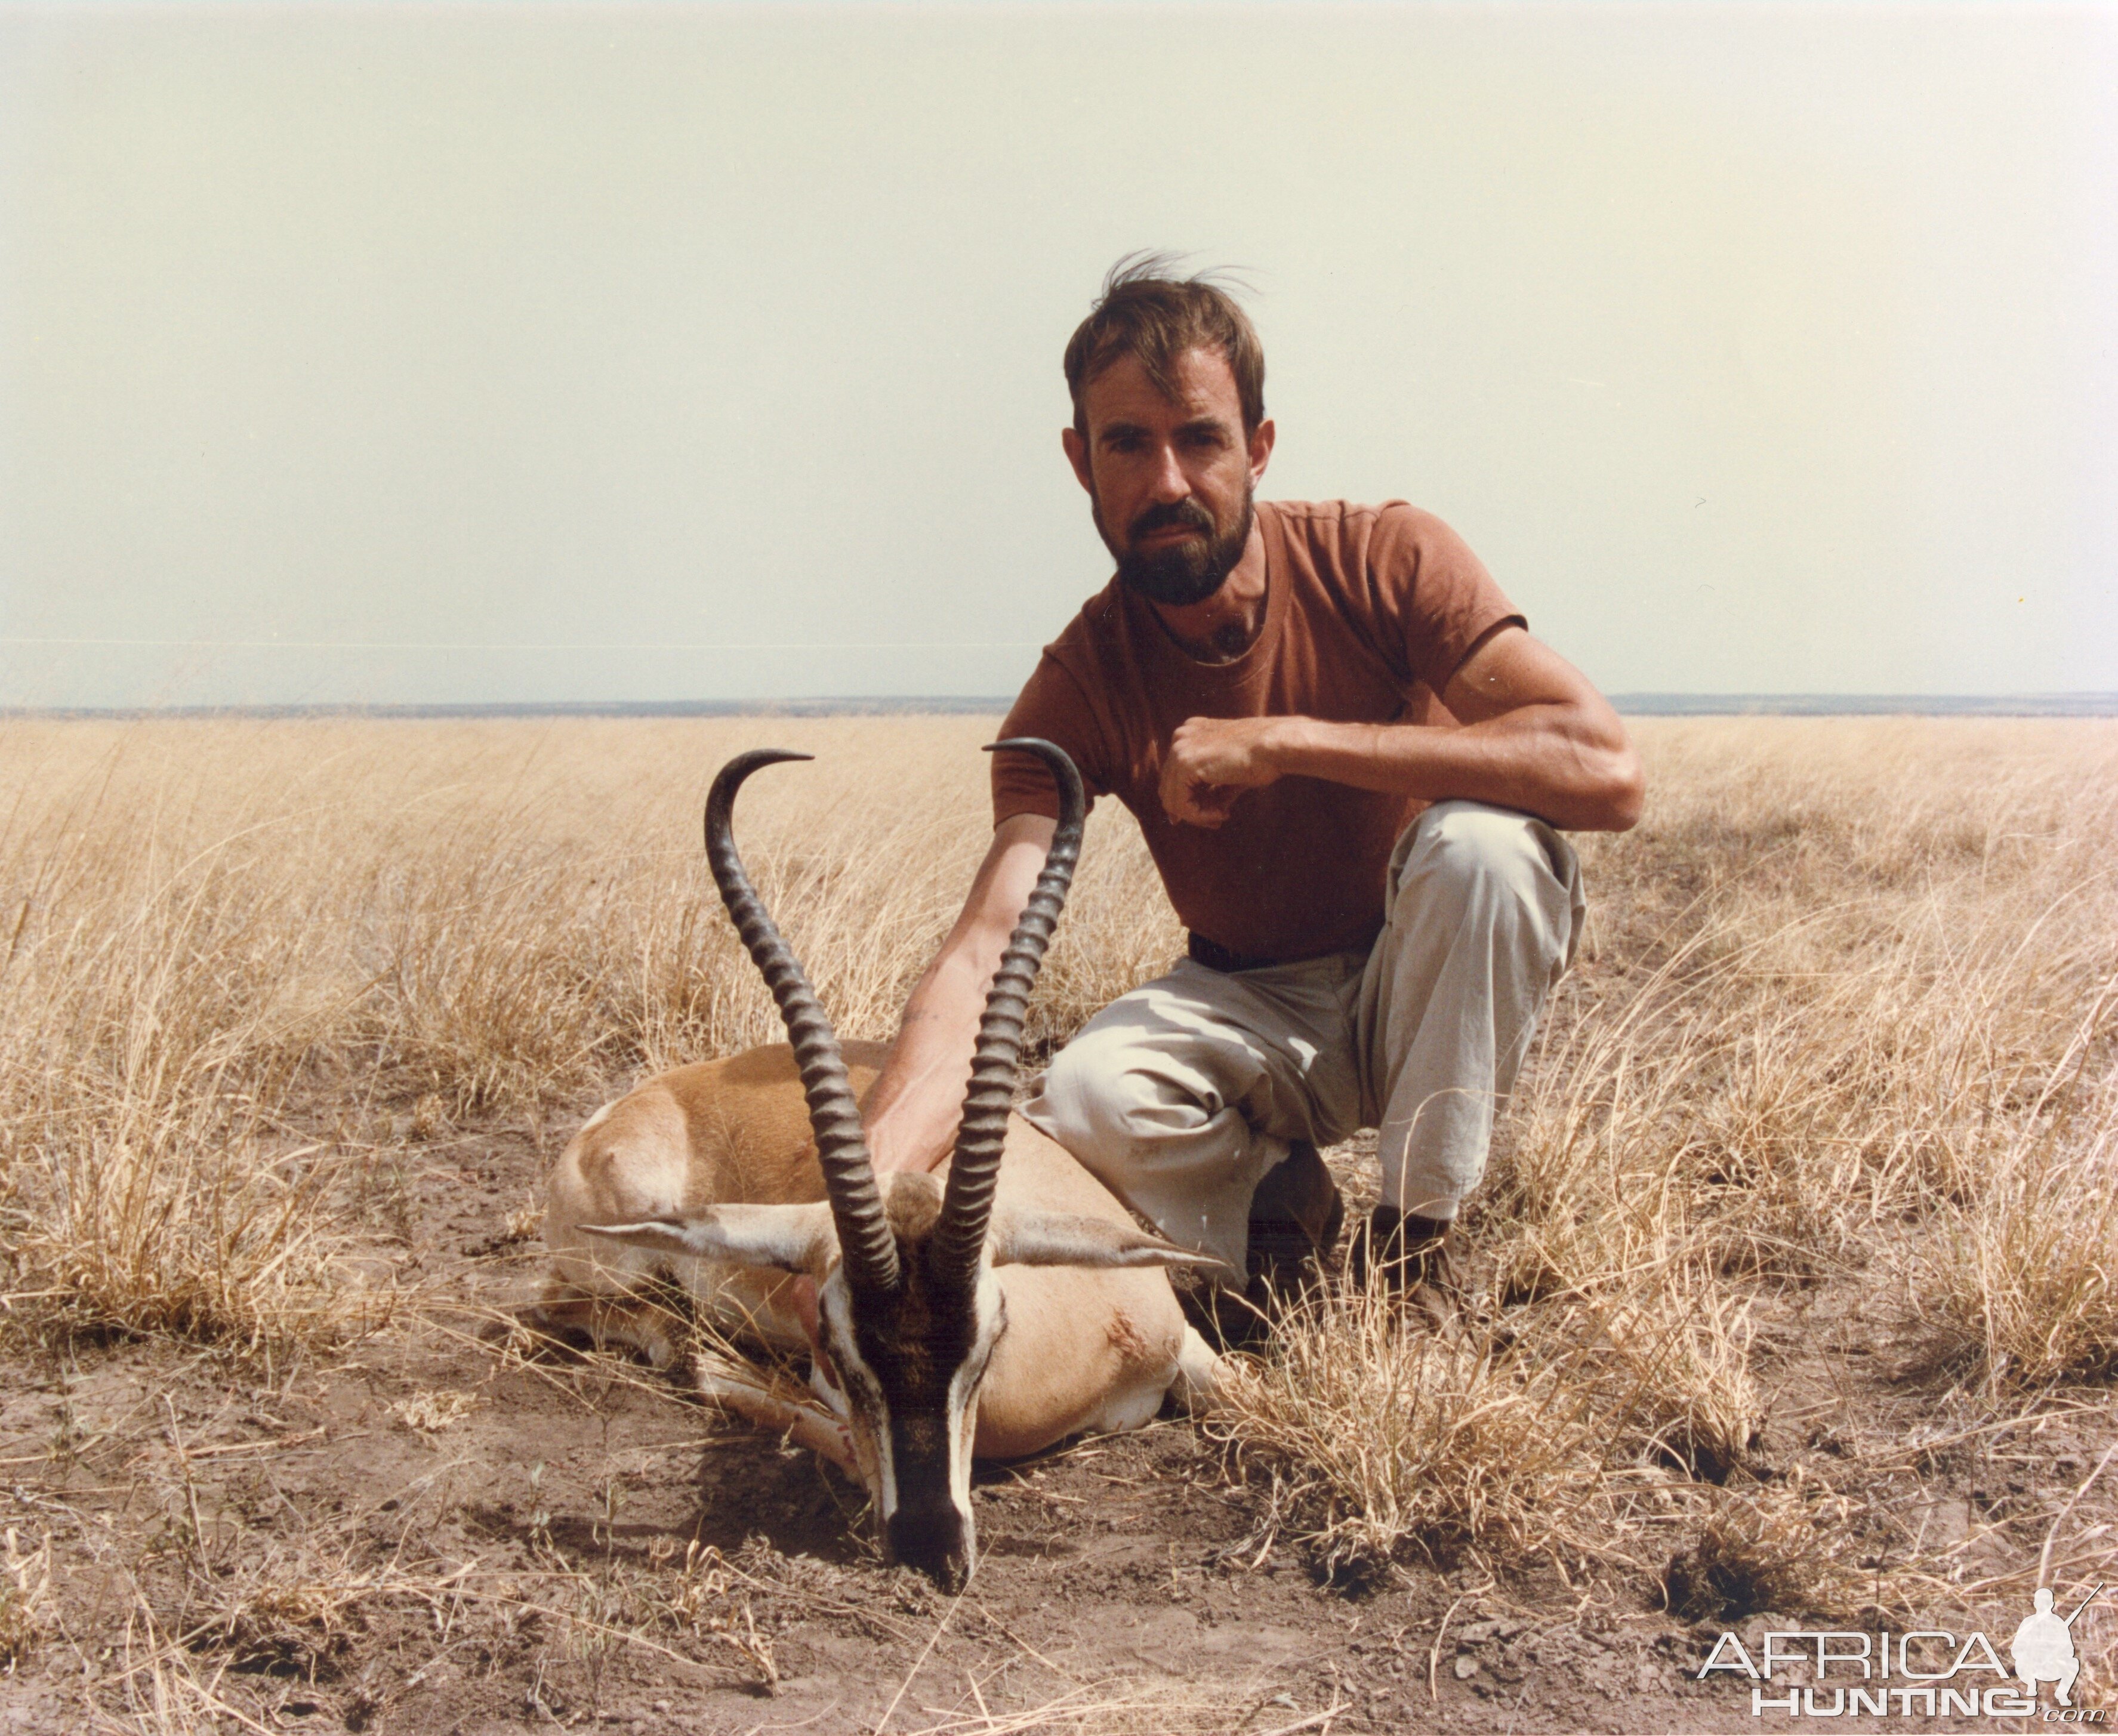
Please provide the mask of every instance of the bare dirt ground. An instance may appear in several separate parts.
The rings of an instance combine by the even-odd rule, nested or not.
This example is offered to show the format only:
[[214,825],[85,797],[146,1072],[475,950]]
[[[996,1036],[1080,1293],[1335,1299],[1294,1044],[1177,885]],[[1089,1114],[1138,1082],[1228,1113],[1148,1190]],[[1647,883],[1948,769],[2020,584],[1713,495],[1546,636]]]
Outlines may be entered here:
[[[1691,1623],[1672,1613],[1657,1574],[1411,1564],[1369,1583],[1330,1583],[1299,1550],[1262,1533],[1269,1507],[1230,1453],[1181,1418],[980,1472],[981,1568],[960,1600],[881,1563],[862,1527],[861,1493],[802,1451],[717,1421],[671,1382],[613,1359],[511,1354],[479,1331],[484,1312],[524,1294],[539,1256],[519,1215],[547,1160],[526,1125],[400,1144],[387,1153],[387,1215],[404,1217],[397,1261],[470,1306],[386,1329],[348,1354],[267,1371],[252,1359],[155,1342],[85,1345],[12,1363],[0,1415],[0,1459],[16,1518],[36,1518],[63,1551],[59,1644],[0,1686],[0,1731],[150,1725],[206,1729],[216,1701],[225,1728],[480,1733],[554,1727],[727,1732],[965,1729],[1670,1731],[1756,1729],[1746,1679],[1695,1675],[1724,1626],[1757,1646],[1767,1628],[1810,1627],[1791,1611]],[[2074,1401],[2016,1428],[1947,1404],[1908,1368],[1917,1337],[1861,1312],[1857,1285],[1824,1283],[1763,1299],[1755,1366],[1772,1400],[1750,1477],[1823,1477],[1857,1485],[1935,1543],[1984,1533],[1976,1558],[2004,1572],[2042,1543],[2042,1524],[2111,1443],[2108,1409]],[[195,1664],[183,1683],[167,1660],[124,1675],[173,1630],[187,1634]],[[1987,1728],[1984,1722],[1852,1718],[1835,1729]],[[1351,1188],[1362,1183],[1360,1152],[1334,1154]]]

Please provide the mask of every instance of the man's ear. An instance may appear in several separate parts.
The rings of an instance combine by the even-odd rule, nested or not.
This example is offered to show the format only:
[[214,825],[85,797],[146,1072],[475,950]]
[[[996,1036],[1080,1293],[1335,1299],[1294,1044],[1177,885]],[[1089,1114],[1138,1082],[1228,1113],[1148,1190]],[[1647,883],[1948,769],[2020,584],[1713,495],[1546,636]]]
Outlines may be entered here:
[[1248,442],[1248,457],[1251,484],[1255,486],[1264,476],[1275,444],[1276,429],[1273,421],[1269,418],[1261,420],[1251,434]]
[[1062,428],[1062,446],[1079,483],[1093,497],[1094,491],[1087,442],[1078,429],[1070,425]]
[[637,1248],[680,1257],[718,1260],[750,1267],[777,1269],[820,1277],[837,1251],[836,1234],[828,1201],[798,1205],[734,1204],[712,1207],[685,1217],[625,1224],[579,1226],[587,1234]]
[[1179,1246],[1131,1226],[1098,1216],[1047,1212],[996,1213],[991,1234],[994,1265],[1069,1266],[1097,1268],[1223,1265],[1215,1257]]

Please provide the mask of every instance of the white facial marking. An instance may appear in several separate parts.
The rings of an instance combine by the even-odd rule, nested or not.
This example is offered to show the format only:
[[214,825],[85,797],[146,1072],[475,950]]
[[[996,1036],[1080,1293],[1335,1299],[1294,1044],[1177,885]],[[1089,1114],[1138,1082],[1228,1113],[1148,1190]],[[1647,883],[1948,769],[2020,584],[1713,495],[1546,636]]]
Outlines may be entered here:
[[952,1502],[964,1525],[969,1555],[976,1559],[975,1519],[970,1499],[977,1414],[977,1393],[1006,1325],[1005,1297],[992,1269],[989,1254],[981,1263],[975,1305],[975,1325],[971,1354],[952,1377],[948,1400],[948,1418],[952,1446],[950,1470]]
[[843,1408],[872,1502],[885,1524],[898,1507],[898,1494],[890,1435],[888,1408],[878,1381],[861,1356],[852,1325],[851,1296],[842,1266],[835,1264],[818,1288],[819,1331],[843,1382]]

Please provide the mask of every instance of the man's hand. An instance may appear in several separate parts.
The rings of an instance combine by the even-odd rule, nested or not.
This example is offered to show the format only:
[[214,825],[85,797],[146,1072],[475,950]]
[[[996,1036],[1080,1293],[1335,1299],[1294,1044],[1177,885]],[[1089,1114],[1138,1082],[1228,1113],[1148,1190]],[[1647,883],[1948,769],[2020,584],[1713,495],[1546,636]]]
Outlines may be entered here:
[[1165,812],[1175,822],[1216,828],[1227,820],[1234,803],[1243,792],[1274,782],[1282,772],[1271,755],[1283,720],[1277,718],[1220,719],[1194,716],[1177,727],[1162,767],[1159,793]]

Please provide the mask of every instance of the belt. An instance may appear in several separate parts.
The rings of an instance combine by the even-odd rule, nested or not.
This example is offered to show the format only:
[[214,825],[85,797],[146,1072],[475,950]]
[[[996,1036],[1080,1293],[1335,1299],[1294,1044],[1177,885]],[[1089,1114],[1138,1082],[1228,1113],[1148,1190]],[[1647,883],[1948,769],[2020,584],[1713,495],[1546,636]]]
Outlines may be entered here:
[[1283,961],[1279,960],[1237,953],[1193,931],[1187,933],[1187,955],[1191,960],[1219,973],[1229,974],[1266,968]]

